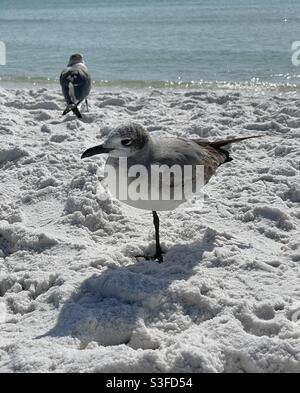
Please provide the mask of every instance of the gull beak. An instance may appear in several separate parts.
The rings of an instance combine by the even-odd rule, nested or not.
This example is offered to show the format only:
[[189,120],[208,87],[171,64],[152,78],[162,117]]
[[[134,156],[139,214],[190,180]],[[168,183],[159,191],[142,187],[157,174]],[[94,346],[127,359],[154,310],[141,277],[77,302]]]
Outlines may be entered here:
[[103,154],[107,154],[114,149],[108,148],[103,147],[103,145],[99,145],[88,149],[82,154],[81,159],[82,159],[96,155]]

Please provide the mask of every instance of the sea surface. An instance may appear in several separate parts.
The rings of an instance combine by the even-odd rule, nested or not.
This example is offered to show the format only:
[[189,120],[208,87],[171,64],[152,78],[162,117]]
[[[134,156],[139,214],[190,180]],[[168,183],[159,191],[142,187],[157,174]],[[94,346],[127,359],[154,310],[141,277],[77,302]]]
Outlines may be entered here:
[[42,0],[0,0],[0,41],[5,42],[7,53],[7,64],[0,67],[1,84],[8,82],[57,83],[60,72],[65,65],[70,54],[74,52],[81,52],[85,57],[95,83],[100,86],[146,87],[204,87],[208,88],[225,87],[259,88],[291,90],[300,88],[300,66],[292,65],[292,43],[300,40],[300,0],[87,0]]

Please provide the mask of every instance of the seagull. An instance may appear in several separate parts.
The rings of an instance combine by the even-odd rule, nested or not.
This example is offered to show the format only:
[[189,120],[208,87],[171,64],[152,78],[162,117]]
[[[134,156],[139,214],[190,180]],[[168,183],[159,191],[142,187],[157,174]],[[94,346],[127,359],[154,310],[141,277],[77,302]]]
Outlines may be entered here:
[[71,111],[79,118],[83,118],[78,108],[79,105],[85,100],[86,105],[88,111],[88,103],[87,98],[90,92],[91,88],[91,77],[85,64],[82,55],[77,53],[71,55],[68,65],[62,72],[60,76],[60,82],[62,90],[67,106],[63,114],[64,116]]
[[[186,166],[191,166],[194,170],[196,166],[202,166],[203,170],[203,185],[208,183],[212,176],[215,174],[218,167],[231,161],[230,153],[226,149],[226,145],[261,136],[250,136],[213,141],[198,139],[193,139],[178,137],[152,136],[142,125],[131,123],[116,128],[111,131],[103,144],[92,147],[88,149],[82,154],[81,160],[99,154],[108,154],[108,158],[105,164],[112,166],[120,175],[120,161],[126,159],[127,171],[131,170],[135,165],[144,167],[149,172],[152,167],[157,166],[165,166],[170,167],[176,165],[183,169]],[[152,259],[160,263],[163,262],[163,252],[160,243],[160,231],[159,233],[160,222],[157,210],[172,210],[187,200],[184,196],[180,199],[166,200],[151,200],[151,198],[137,201],[135,200],[125,200],[127,204],[146,210],[152,210],[153,220],[155,231],[156,251],[154,256],[147,259]],[[150,187],[149,195],[151,195],[151,188],[155,184],[147,177],[146,181]],[[188,178],[188,182],[195,181],[194,171],[192,177]],[[167,185],[174,191],[174,181]],[[128,175],[127,181],[131,183],[134,179]],[[179,182],[181,188],[184,188],[185,184]],[[160,181],[158,187],[163,187]]]

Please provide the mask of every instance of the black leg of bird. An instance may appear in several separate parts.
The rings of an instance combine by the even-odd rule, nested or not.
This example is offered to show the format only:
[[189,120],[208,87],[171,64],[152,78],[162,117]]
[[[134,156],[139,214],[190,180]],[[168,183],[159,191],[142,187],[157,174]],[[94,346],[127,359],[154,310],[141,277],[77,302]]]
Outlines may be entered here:
[[159,217],[156,211],[154,211],[152,212],[153,216],[153,221],[155,229],[156,248],[156,253],[155,251],[154,259],[158,261],[159,263],[163,262],[163,253],[160,244],[159,222]]

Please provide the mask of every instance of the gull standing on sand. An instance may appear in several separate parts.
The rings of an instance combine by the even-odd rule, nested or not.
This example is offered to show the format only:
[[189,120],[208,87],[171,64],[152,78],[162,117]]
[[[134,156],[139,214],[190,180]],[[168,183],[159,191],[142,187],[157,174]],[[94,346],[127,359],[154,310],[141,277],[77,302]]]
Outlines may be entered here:
[[[193,139],[174,137],[167,137],[151,136],[148,131],[138,124],[131,123],[112,130],[103,144],[90,148],[83,153],[81,159],[100,154],[109,154],[107,164],[115,168],[116,172],[120,171],[120,161],[126,157],[127,169],[127,181],[132,183],[135,179],[129,176],[130,168],[137,166],[145,168],[149,172],[152,166],[166,166],[170,168],[174,166],[178,166],[183,169],[188,166],[192,167],[193,171],[187,182],[195,182],[195,173],[194,169],[200,165],[203,169],[203,185],[207,183],[214,174],[219,166],[228,162],[232,161],[228,151],[224,149],[226,145],[252,138],[256,138],[258,136],[252,136],[216,141],[211,142],[199,139]],[[163,262],[163,253],[160,243],[158,210],[172,210],[179,205],[187,200],[183,197],[178,200],[151,200],[151,198],[138,201],[124,201],[128,204],[146,210],[152,210],[154,227],[155,227],[156,251],[152,259]],[[149,177],[146,178],[149,185],[149,196],[154,186]],[[171,181],[167,186],[174,191],[174,182]],[[179,188],[183,188],[187,185],[181,182]],[[163,184],[160,181],[158,187],[162,188]]]
[[91,77],[85,64],[82,55],[77,53],[71,55],[68,65],[62,72],[60,76],[60,82],[62,90],[67,106],[63,114],[64,116],[71,111],[79,118],[83,118],[78,108],[79,105],[85,100],[86,105],[88,111],[88,103],[87,98],[90,92],[91,88]]

